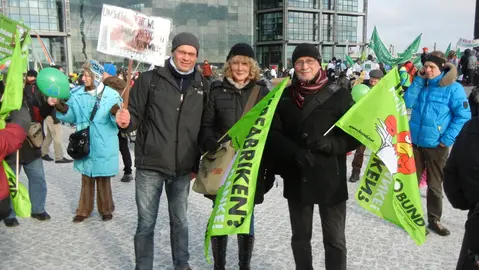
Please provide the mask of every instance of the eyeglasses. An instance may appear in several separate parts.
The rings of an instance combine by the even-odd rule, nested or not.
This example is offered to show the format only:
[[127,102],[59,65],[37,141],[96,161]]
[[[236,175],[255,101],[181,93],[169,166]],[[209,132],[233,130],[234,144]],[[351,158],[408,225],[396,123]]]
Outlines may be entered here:
[[296,61],[295,64],[296,67],[300,67],[304,65],[305,64],[309,66],[313,65],[314,63],[315,65],[316,60],[312,59],[309,59],[301,61]]

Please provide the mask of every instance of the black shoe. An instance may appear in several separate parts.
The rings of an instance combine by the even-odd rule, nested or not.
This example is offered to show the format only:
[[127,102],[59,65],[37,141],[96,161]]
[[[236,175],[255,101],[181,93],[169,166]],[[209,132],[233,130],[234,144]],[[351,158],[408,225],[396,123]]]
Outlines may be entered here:
[[47,212],[43,212],[43,213],[36,214],[32,213],[31,216],[33,218],[35,218],[41,221],[51,220],[49,219],[51,219],[51,217]]
[[73,162],[73,160],[65,158],[61,158],[63,159],[57,160],[56,159],[55,163],[69,163]]
[[9,219],[4,219],[4,223],[6,227],[15,227],[20,225],[17,219],[16,218],[13,218]]
[[441,236],[446,236],[450,235],[450,231],[442,225],[441,224],[439,221],[431,221],[430,223],[429,221],[428,228],[430,229],[434,232]]
[[46,161],[52,161],[55,159],[51,158],[48,154],[45,155],[41,158]]
[[108,215],[103,215],[102,218],[103,221],[107,221],[112,220],[113,216],[110,214],[106,214]]
[[78,215],[76,215],[73,220],[74,223],[79,223],[84,221],[87,217]]
[[358,172],[352,172],[351,177],[350,175],[349,182],[350,182],[354,183],[360,180],[360,173]]
[[129,182],[133,180],[133,178],[132,174],[123,174],[125,175],[121,178],[121,182]]

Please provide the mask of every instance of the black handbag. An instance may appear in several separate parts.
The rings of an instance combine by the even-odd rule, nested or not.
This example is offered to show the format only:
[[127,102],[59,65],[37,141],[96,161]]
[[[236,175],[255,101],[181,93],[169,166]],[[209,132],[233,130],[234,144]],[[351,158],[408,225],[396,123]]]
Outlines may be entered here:
[[[67,153],[75,160],[80,160],[88,156],[90,152],[90,139],[89,132],[90,124],[89,126],[81,130],[75,132],[70,135],[69,139],[69,143],[67,149]],[[100,102],[103,92],[101,92],[97,97],[96,102],[91,113],[89,121],[91,124],[99,107]]]

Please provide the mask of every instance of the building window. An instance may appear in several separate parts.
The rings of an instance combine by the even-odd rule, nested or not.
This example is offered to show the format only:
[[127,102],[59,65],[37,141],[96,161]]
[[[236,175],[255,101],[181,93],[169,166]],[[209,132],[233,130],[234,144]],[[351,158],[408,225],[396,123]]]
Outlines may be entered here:
[[358,4],[358,0],[335,0],[337,1],[337,5],[336,9],[339,11],[357,12],[359,11]]
[[316,4],[317,0],[290,0],[288,1],[288,5],[289,7],[302,8],[309,9],[316,8]]
[[334,16],[331,14],[323,14],[322,17],[322,41],[331,42],[333,41],[333,20]]
[[265,46],[257,46],[256,50],[257,60],[259,65],[262,69],[271,67],[269,66],[271,65],[278,65],[280,69],[281,67],[282,69],[281,57],[282,59],[282,46],[280,45],[267,45]]
[[299,12],[288,12],[288,40],[315,41],[317,40],[317,23],[316,21],[317,15],[313,13]]
[[322,60],[322,61],[327,63],[328,62],[333,58],[332,47],[333,46],[324,46],[323,44],[322,49],[322,54],[321,52]]
[[28,26],[37,31],[50,32],[58,32],[63,31],[63,21],[61,20],[63,13],[63,2],[59,0],[35,0],[31,1],[23,0],[8,0],[7,4],[8,8],[8,16],[15,20],[22,20]]
[[257,23],[258,35],[258,41],[266,41],[283,40],[283,16],[282,12],[275,12],[273,13],[269,13],[259,14]]
[[337,18],[336,38],[338,42],[357,42],[358,38],[357,29],[358,22],[358,18],[354,16],[340,15],[338,15]]
[[334,8],[334,0],[322,0],[322,9],[331,10],[335,9]]
[[257,8],[258,10],[276,8],[283,7],[283,0],[257,0]]

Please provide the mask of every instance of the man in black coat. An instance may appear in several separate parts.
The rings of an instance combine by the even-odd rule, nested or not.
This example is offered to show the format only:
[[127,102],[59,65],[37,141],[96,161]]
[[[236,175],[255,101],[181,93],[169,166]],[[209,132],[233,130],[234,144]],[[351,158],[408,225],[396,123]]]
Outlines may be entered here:
[[479,157],[477,153],[479,152],[479,118],[475,117],[467,122],[458,136],[453,147],[444,169],[444,176],[443,183],[445,193],[451,204],[455,208],[469,211],[466,225],[466,229],[456,270],[479,269],[479,175]]
[[327,135],[323,136],[340,118],[350,107],[353,103],[349,90],[328,82],[326,72],[321,69],[319,50],[312,44],[300,44],[295,49],[292,56],[295,70],[295,75],[291,85],[285,90],[277,108],[270,132],[267,154],[276,157],[275,172],[281,175],[284,181],[284,196],[288,201],[292,231],[292,248],[297,269],[306,270],[313,269],[311,248],[312,224],[314,205],[318,205],[321,218],[325,251],[326,269],[346,269],[346,244],[345,235],[346,201],[348,197],[346,174],[346,153],[356,148],[359,144],[356,140],[338,128],[332,129]]

